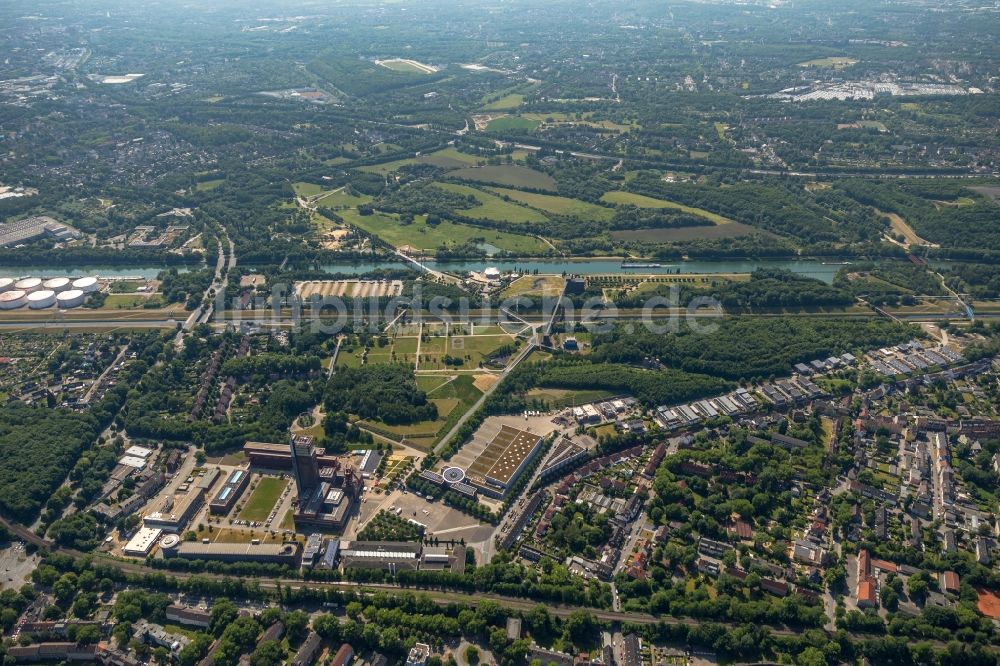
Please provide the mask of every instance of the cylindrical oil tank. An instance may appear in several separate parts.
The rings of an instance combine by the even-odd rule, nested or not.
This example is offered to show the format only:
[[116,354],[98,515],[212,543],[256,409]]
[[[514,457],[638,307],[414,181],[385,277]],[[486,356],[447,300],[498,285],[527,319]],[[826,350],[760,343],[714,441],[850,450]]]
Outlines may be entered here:
[[32,309],[41,309],[49,307],[55,304],[56,298],[55,292],[48,290],[40,290],[32,293],[27,296],[28,306]]
[[20,308],[26,304],[26,292],[19,290],[10,290],[0,294],[0,309],[8,310]]
[[59,293],[71,288],[70,286],[71,282],[67,277],[57,277],[44,281],[43,286],[44,289]]
[[0,293],[2,293],[13,289],[15,281],[11,278],[0,278]]
[[27,294],[37,291],[42,288],[42,280],[38,278],[25,278],[15,283],[14,288],[23,291]]
[[71,289],[58,294],[56,298],[58,307],[67,309],[81,306],[84,302],[85,298],[85,294],[81,290]]
[[76,280],[72,283],[72,288],[77,289],[86,293],[91,293],[98,290],[98,282],[96,277],[83,277]]

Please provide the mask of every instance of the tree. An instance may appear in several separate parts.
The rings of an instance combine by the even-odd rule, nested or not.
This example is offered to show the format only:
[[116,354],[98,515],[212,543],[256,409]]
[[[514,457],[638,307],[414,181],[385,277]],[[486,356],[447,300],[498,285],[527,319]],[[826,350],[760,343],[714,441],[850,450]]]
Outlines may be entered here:
[[280,666],[285,656],[285,652],[282,648],[280,642],[272,640],[268,640],[260,643],[253,652],[250,659],[252,666]]
[[926,580],[918,576],[911,576],[907,582],[907,595],[916,603],[921,604],[926,600],[929,590],[929,586]]
[[478,664],[480,656],[480,652],[478,648],[474,645],[469,645],[466,650],[466,659],[471,666],[475,666]]
[[239,615],[238,609],[235,604],[228,599],[223,598],[217,600],[213,605],[210,614],[210,629],[213,634],[220,636],[229,624],[233,622]]

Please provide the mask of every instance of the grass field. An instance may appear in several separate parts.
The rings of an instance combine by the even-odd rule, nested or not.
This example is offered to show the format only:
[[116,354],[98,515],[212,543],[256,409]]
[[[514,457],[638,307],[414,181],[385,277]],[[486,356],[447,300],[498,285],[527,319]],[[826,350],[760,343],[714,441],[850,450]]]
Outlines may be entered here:
[[537,121],[542,125],[579,125],[617,132],[624,132],[639,126],[635,124],[623,124],[608,120],[595,120],[592,112],[582,113],[578,119],[576,114],[561,112],[553,112],[549,113],[526,113],[520,114],[521,118]]
[[541,190],[556,191],[556,182],[550,175],[519,165],[503,165],[461,169],[448,175],[459,179],[518,188],[524,187]]
[[566,280],[560,276],[539,276],[525,275],[511,283],[501,294],[504,298],[520,296],[539,297],[555,297],[561,294],[565,286]]
[[672,228],[654,228],[612,231],[610,234],[613,239],[626,241],[667,242],[681,242],[702,239],[731,238],[748,235],[753,232],[753,228],[739,223],[721,225],[680,227]]
[[[362,422],[363,426],[397,439],[404,439],[412,445],[422,449],[428,449],[435,444],[438,438],[450,429],[454,424],[479,398],[482,394],[474,385],[474,379],[469,373],[445,377],[438,375],[433,376],[434,381],[440,380],[436,389],[428,392],[428,397],[438,408],[438,418],[432,421],[422,421],[414,424],[390,426],[382,423]],[[417,375],[417,382],[423,389],[428,381],[425,376]]]
[[419,164],[426,164],[445,169],[458,169],[478,164],[480,159],[473,155],[463,153],[451,147],[423,155],[393,161],[381,164],[359,167],[360,171],[383,174],[388,174],[408,165]]
[[439,71],[436,67],[408,59],[392,58],[394,59],[381,60],[375,61],[378,65],[394,71],[409,73],[430,74]]
[[718,225],[736,224],[733,220],[700,208],[691,207],[674,202],[622,191],[606,192],[601,198],[602,201],[619,205],[634,205],[641,208],[657,208],[674,209],[707,219]]
[[318,195],[325,191],[321,185],[305,182],[297,182],[292,184],[293,189],[296,195],[302,197],[310,197]]
[[530,399],[540,399],[546,402],[550,407],[555,409],[583,404],[605,399],[614,396],[612,392],[600,390],[574,390],[550,388],[537,388],[529,390],[526,396]]
[[397,248],[408,246],[431,254],[439,247],[445,247],[468,242],[486,244],[503,251],[528,255],[544,250],[543,244],[535,237],[481,228],[445,221],[435,226],[426,225],[426,216],[417,216],[412,224],[401,225],[397,217],[379,213],[366,216],[359,215],[356,210],[348,209],[339,213],[346,223],[360,228],[377,236]]
[[516,109],[523,105],[524,101],[524,95],[517,93],[511,93],[497,99],[484,105],[481,109],[488,111],[499,111]]
[[506,201],[497,196],[469,186],[447,183],[435,183],[436,186],[451,192],[474,197],[479,201],[480,205],[473,208],[456,211],[460,214],[471,218],[504,221],[514,223],[545,222],[547,218],[542,214],[535,210]]
[[934,245],[920,237],[914,229],[900,216],[894,213],[888,213],[875,209],[878,214],[888,219],[892,233],[903,237],[906,244],[913,245]]
[[226,181],[223,179],[215,179],[211,180],[202,181],[198,182],[195,189],[198,191],[206,191],[214,189],[222,184]]
[[105,310],[138,309],[142,308],[147,303],[158,303],[157,307],[162,307],[162,299],[158,296],[150,296],[139,294],[109,294],[100,309]]
[[848,57],[841,56],[831,57],[819,58],[799,63],[798,66],[807,68],[811,67],[841,69],[852,65],[857,64],[858,60]]
[[512,131],[510,130],[531,132],[538,128],[541,122],[527,118],[515,116],[501,116],[490,121],[485,130],[495,132]]
[[239,519],[261,522],[267,519],[288,483],[288,479],[273,477],[262,477],[247,501],[239,515]]
[[569,215],[587,219],[611,220],[615,213],[614,209],[571,198],[527,192],[505,188],[488,188],[499,195],[508,197],[518,202],[546,212],[558,215]]
[[372,201],[372,197],[364,194],[357,195],[353,195],[342,190],[316,200],[316,207],[335,210],[345,208],[355,207]]

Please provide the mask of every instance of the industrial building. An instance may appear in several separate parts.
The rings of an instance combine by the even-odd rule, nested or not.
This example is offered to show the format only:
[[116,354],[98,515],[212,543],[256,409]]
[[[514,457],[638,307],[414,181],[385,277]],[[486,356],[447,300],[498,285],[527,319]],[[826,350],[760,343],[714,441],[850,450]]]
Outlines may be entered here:
[[500,430],[470,467],[468,471],[468,481],[485,494],[499,499],[512,487],[533,458],[540,451],[543,438],[535,434],[509,426],[503,425]]
[[59,241],[73,240],[80,237],[80,233],[73,227],[59,222],[48,216],[35,216],[0,225],[0,247],[26,243],[48,236]]
[[209,505],[210,512],[219,515],[224,515],[228,514],[246,488],[249,482],[250,475],[247,470],[241,469],[236,469],[228,477],[222,487]]
[[227,562],[259,562],[283,564],[291,566],[299,566],[299,545],[294,542],[272,544],[221,543],[187,542],[181,541],[171,548],[161,547],[164,557],[178,557],[184,559],[209,560]]
[[341,543],[340,555],[344,568],[382,569],[394,573],[400,570],[416,570],[419,565],[422,548],[420,543],[412,542],[395,542],[381,541],[375,542],[354,541]]

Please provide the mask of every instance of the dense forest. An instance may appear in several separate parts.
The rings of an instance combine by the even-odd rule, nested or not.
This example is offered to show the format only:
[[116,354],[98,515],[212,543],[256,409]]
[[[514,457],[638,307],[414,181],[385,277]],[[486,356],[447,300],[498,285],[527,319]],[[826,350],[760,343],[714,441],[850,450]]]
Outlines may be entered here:
[[387,364],[383,365],[368,365],[357,368],[343,368],[338,370],[327,385],[324,400],[325,409],[328,413],[345,412],[366,419],[377,419],[389,424],[404,424],[437,419],[437,407],[427,400],[426,393],[417,387],[412,370],[400,365]]
[[865,348],[879,347],[900,342],[921,335],[915,327],[880,319],[857,320],[811,317],[780,318],[730,317],[696,326],[688,322],[680,323],[677,331],[657,334],[642,330],[629,334],[620,326],[611,332],[594,336],[592,358],[595,362],[640,363],[649,356],[657,358],[668,367],[735,380],[749,380],[789,374],[794,363]]

